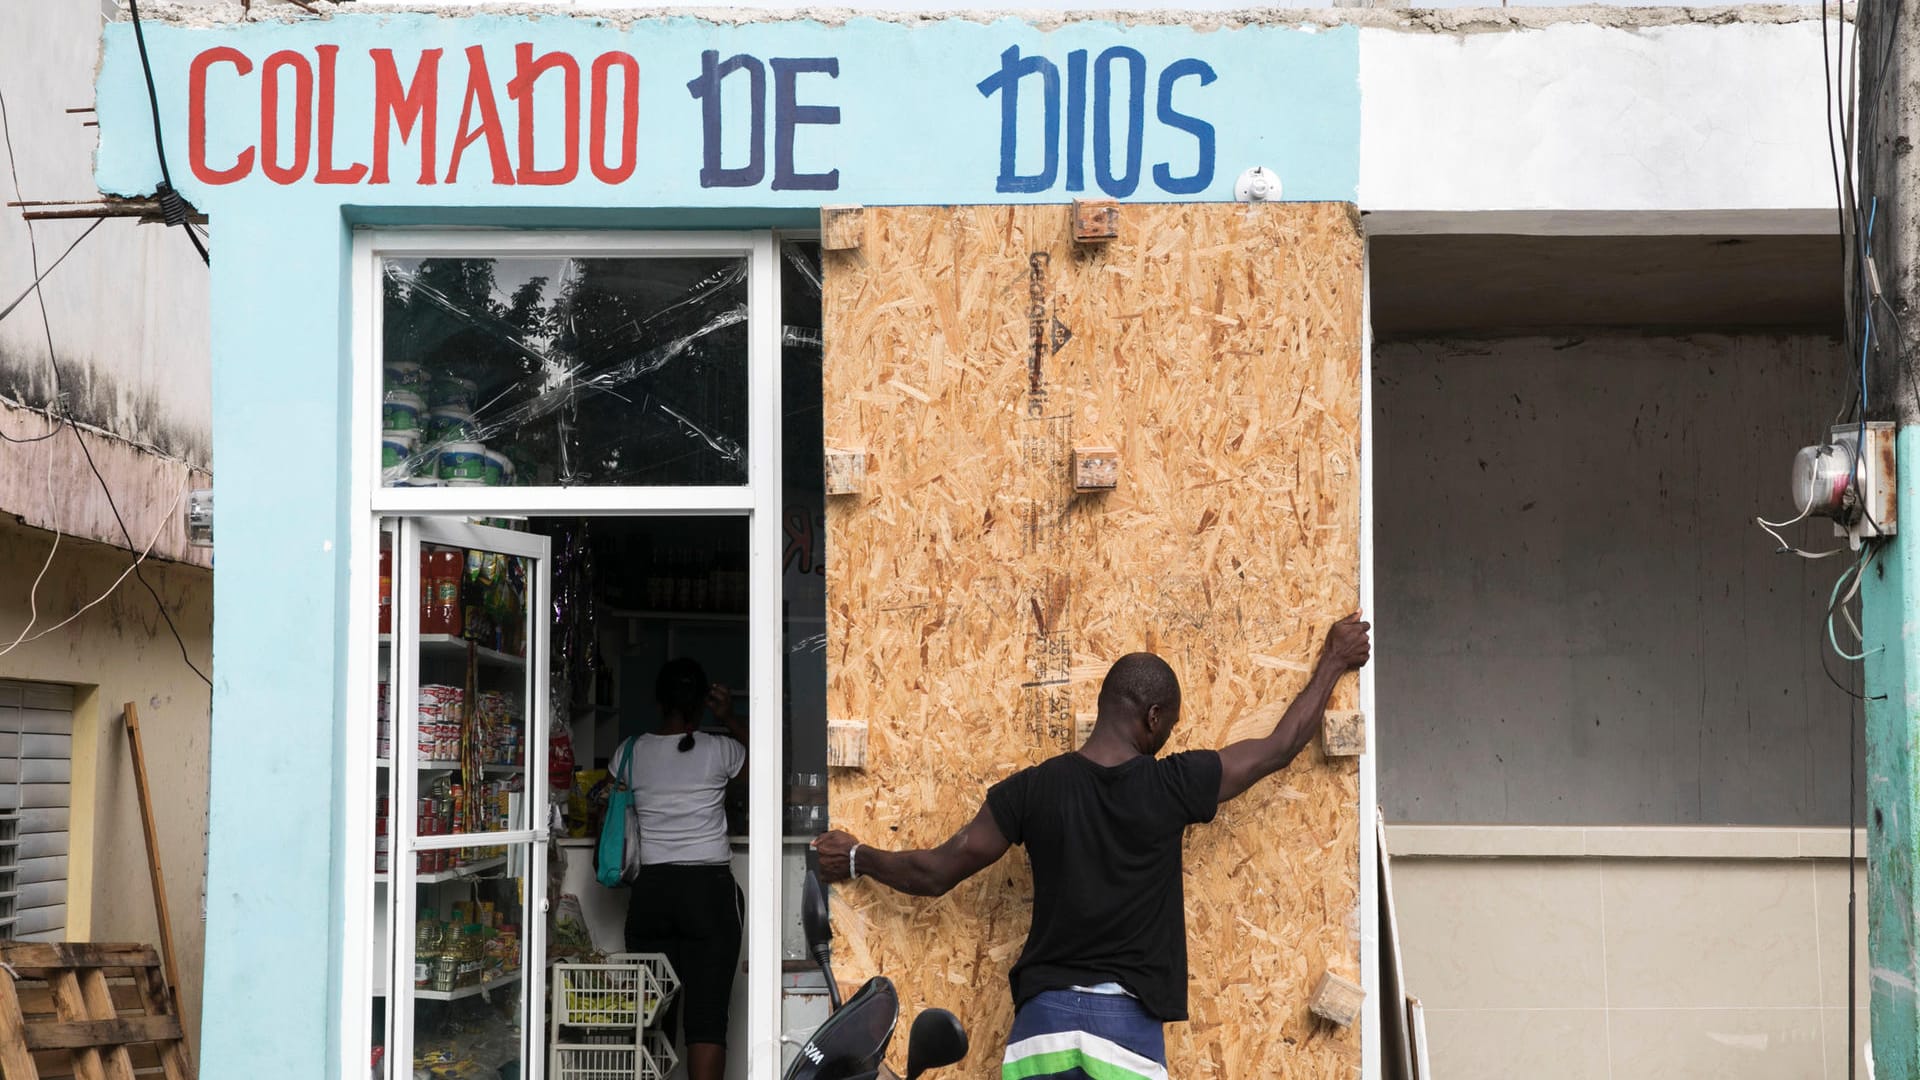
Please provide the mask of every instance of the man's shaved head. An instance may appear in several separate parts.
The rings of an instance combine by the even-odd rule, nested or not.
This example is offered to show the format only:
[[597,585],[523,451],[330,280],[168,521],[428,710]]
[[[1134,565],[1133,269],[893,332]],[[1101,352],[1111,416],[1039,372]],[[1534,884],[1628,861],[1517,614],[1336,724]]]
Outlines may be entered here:
[[1150,708],[1158,706],[1165,712],[1177,714],[1181,698],[1179,682],[1172,668],[1160,656],[1147,652],[1135,652],[1123,656],[1113,664],[1103,681],[1098,696],[1098,710],[1101,715],[1134,720],[1144,717]]

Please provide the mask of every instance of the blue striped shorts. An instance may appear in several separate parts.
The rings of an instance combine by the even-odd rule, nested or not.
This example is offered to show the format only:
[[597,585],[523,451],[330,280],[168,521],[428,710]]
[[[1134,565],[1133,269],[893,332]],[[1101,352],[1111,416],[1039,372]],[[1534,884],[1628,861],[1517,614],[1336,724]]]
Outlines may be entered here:
[[1018,1008],[1003,1060],[1001,1080],[1167,1080],[1163,1024],[1135,999],[1124,995],[1061,990],[1040,993]]

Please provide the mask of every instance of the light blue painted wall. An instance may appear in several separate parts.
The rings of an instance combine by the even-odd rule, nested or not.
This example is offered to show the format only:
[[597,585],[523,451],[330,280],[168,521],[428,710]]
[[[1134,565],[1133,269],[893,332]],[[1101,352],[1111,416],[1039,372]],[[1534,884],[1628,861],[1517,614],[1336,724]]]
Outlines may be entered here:
[[[348,499],[346,249],[354,223],[644,227],[749,227],[810,222],[821,203],[1058,202],[1100,194],[1093,160],[1085,162],[1083,193],[1068,190],[1064,154],[1053,187],[1024,193],[998,191],[1002,113],[976,86],[999,70],[1005,49],[1044,54],[1060,67],[1062,111],[1071,103],[1070,52],[1133,48],[1146,60],[1140,200],[1228,200],[1240,170],[1259,163],[1280,173],[1289,199],[1352,201],[1358,178],[1358,31],[1261,27],[1201,33],[1178,27],[1079,23],[1044,32],[1018,22],[898,24],[859,19],[837,28],[809,22],[723,26],[684,18],[640,20],[622,28],[589,19],[340,15],[327,19],[194,28],[149,24],[148,32],[175,185],[213,220],[213,444],[219,511],[216,539],[213,728],[202,1076],[212,1079],[357,1075],[365,1051],[336,1045],[338,981],[346,948],[338,930],[346,880],[340,862]],[[584,77],[594,57],[615,49],[637,56],[642,69],[636,172],[612,186],[582,170],[573,184],[537,187],[494,184],[483,140],[466,153],[457,184],[418,185],[415,150],[395,148],[389,185],[315,183],[319,146],[310,144],[304,177],[286,185],[265,178],[259,158],[262,68],[273,54],[290,49],[316,74],[320,46],[338,46],[332,163],[341,168],[372,161],[373,48],[394,48],[401,78],[410,78],[422,49],[441,48],[435,176],[443,181],[459,125],[471,46],[480,45],[490,71],[507,151],[518,159],[516,106],[506,95],[520,41],[581,56]],[[706,50],[759,57],[835,57],[840,75],[800,77],[799,102],[840,107],[839,125],[799,127],[794,158],[801,170],[840,169],[834,191],[701,186],[701,104],[687,90]],[[95,179],[106,193],[149,194],[159,180],[144,86],[130,26],[108,27],[96,100],[101,136]],[[1158,117],[1158,80],[1174,61],[1206,64],[1216,81],[1177,80],[1171,104],[1215,130],[1214,178],[1202,192],[1175,196],[1154,187],[1150,170],[1164,160],[1176,176],[1193,171],[1197,139]],[[253,66],[246,76],[227,63],[209,68],[204,156],[217,169],[251,145],[257,157],[247,178],[221,185],[195,177],[188,86],[193,56],[220,46],[239,50]],[[1041,76],[1023,80],[1017,171],[1040,168]],[[536,165],[558,163],[564,112],[544,81],[536,95]],[[736,95],[723,122],[728,166],[745,161],[745,99]],[[297,63],[288,67],[282,124],[289,133]],[[778,111],[768,100],[768,142]]]
[[[1920,777],[1914,768],[1920,745],[1920,633],[1915,633],[1913,591],[1920,579],[1920,546],[1910,532],[1891,541],[1868,571],[1862,588],[1867,755],[1869,948],[1873,1053],[1876,1076],[1908,1080],[1920,1076],[1920,997],[1914,988],[1920,977],[1920,940],[1916,939],[1915,870],[1920,864]],[[1920,470],[1904,465],[1899,469],[1899,515],[1910,525],[1920,519]],[[1920,427],[1903,424],[1898,433],[1897,460],[1902,463],[1920,462]]]
[[[1231,200],[1236,176],[1256,164],[1277,171],[1291,200],[1353,200],[1358,176],[1358,29],[1266,26],[1204,32],[1179,27],[1081,23],[1046,31],[1015,21],[906,24],[857,19],[840,26],[793,22],[717,25],[688,18],[648,19],[624,28],[585,18],[443,18],[399,14],[343,16],[297,23],[259,22],[209,31],[153,25],[147,35],[157,71],[176,186],[201,208],[218,211],[290,193],[266,177],[260,155],[264,63],[283,49],[301,61],[282,69],[280,166],[294,163],[292,104],[301,63],[319,80],[319,47],[336,45],[333,160],[339,169],[373,160],[375,49],[392,49],[399,76],[410,80],[423,51],[439,48],[436,185],[417,187],[418,158],[412,149],[395,149],[389,185],[316,186],[317,145],[293,190],[332,203],[429,204],[476,200],[538,206],[813,206],[844,201],[870,204],[1053,201],[1100,193],[1094,150],[1099,69],[1110,73],[1114,173],[1123,173],[1130,65],[1118,56],[1099,62],[1108,48],[1133,49],[1142,59],[1141,178],[1132,198],[1162,201]],[[509,151],[518,165],[518,108],[507,92],[520,42],[581,57],[583,97],[590,96],[592,59],[615,50],[639,58],[638,169],[617,186],[593,178],[583,159],[578,182],[552,188],[496,185],[483,141],[464,152],[455,184],[445,184],[472,66],[465,50],[480,45]],[[702,51],[770,59],[831,58],[839,73],[795,75],[793,100],[803,106],[839,108],[839,123],[796,126],[793,158],[798,172],[840,171],[832,190],[774,190],[777,78],[765,72],[767,180],[747,188],[702,186],[702,104],[687,87],[702,72]],[[999,191],[1003,98],[983,96],[978,84],[1000,72],[1004,52],[1048,58],[1058,73],[1061,161],[1052,187],[1027,194]],[[102,190],[130,194],[151,191],[153,167],[146,103],[131,33],[109,27],[98,94],[102,141],[96,175]],[[253,67],[247,75],[227,61],[207,67],[205,158],[213,169],[229,167],[250,147],[257,151],[249,176],[227,185],[209,184],[189,170],[188,72],[195,56],[216,46],[237,49]],[[1178,61],[1168,103],[1173,112],[1212,127],[1215,147],[1212,181],[1202,192],[1167,192],[1151,178],[1157,163],[1179,178],[1195,173],[1199,141],[1186,125],[1162,120],[1161,81]],[[1020,81],[1016,171],[1029,176],[1043,167],[1043,76],[1033,73]],[[561,77],[552,74],[536,85],[534,116],[536,165],[558,166],[565,140]],[[721,139],[729,168],[748,161],[746,75],[727,79]],[[1069,190],[1070,112],[1084,117],[1083,191]],[[1086,50],[1085,102],[1075,110],[1070,52]],[[1198,64],[1216,75],[1206,86]]]

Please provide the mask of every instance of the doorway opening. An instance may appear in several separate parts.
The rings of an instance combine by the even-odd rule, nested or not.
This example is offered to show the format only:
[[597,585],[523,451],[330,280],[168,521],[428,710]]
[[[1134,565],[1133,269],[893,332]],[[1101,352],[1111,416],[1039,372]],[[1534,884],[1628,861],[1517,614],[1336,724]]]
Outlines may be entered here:
[[[826,988],[805,958],[798,918],[806,843],[827,828],[820,287],[817,244],[759,236],[700,244],[676,237],[654,249],[566,253],[573,241],[543,240],[536,255],[366,251],[383,318],[367,337],[379,357],[380,454],[370,495],[381,559],[380,625],[372,702],[372,927],[367,1035],[378,1077],[679,1077],[719,1039],[727,1079],[770,1076],[793,1055],[779,1035],[810,1030],[826,1013]],[[596,845],[615,775],[633,782],[643,824],[640,881],[610,888],[596,881]],[[718,913],[732,892],[735,948],[691,948],[687,918]],[[705,875],[657,870],[664,863],[710,867]],[[754,1019],[763,987],[772,1024]]]

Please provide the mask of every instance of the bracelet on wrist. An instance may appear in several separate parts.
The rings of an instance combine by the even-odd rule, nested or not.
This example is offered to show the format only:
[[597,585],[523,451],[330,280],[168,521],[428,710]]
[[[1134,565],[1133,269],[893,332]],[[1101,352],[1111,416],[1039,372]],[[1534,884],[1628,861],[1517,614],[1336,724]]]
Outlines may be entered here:
[[858,879],[859,875],[857,868],[857,852],[860,845],[856,842],[850,849],[848,854],[849,864],[849,880]]

